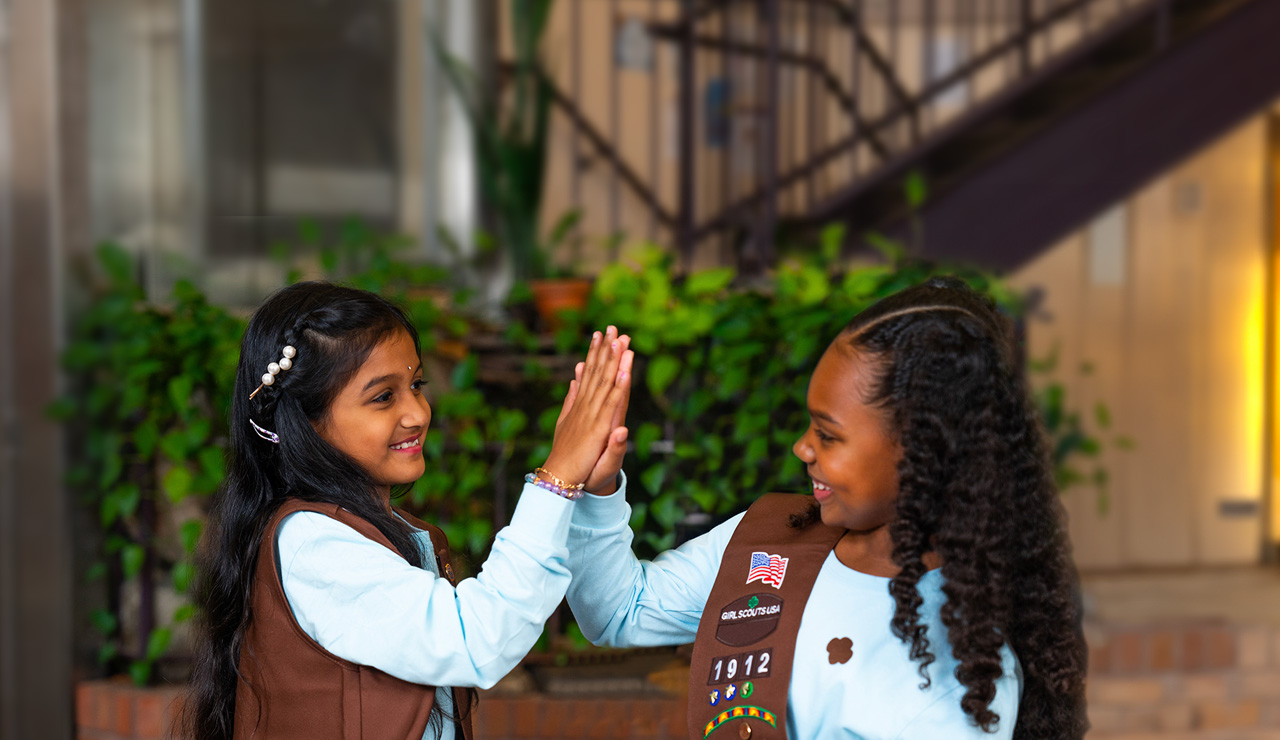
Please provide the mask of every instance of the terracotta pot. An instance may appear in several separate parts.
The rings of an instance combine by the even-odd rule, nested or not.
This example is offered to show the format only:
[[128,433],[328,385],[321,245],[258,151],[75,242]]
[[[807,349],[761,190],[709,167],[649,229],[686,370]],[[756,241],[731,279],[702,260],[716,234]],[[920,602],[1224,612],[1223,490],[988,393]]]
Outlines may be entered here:
[[580,310],[585,309],[592,285],[590,280],[583,278],[568,278],[564,279],[536,280],[530,282],[530,287],[539,316],[547,327],[553,330],[562,326],[561,312],[567,310]]

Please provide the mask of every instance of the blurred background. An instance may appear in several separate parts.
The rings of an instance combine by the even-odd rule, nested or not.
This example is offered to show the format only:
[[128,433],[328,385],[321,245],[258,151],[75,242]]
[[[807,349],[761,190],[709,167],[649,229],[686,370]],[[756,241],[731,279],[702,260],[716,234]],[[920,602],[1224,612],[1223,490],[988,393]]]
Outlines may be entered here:
[[[222,471],[227,397],[244,318],[267,293],[297,278],[344,279],[401,300],[421,327],[436,415],[426,475],[402,501],[445,527],[471,573],[508,515],[527,461],[544,456],[556,402],[588,328],[613,321],[638,338],[631,472],[639,548],[651,554],[724,519],[767,490],[802,490],[804,473],[787,451],[802,427],[807,372],[844,321],[878,297],[942,271],[990,292],[1016,324],[1047,433],[1082,578],[1093,738],[1280,738],[1280,508],[1277,490],[1277,177],[1280,142],[1280,1],[1266,0],[0,0],[0,737],[109,739],[162,736],[188,670],[190,555]],[[687,652],[588,649],[565,611],[511,679],[481,698],[479,737],[683,737]],[[541,303],[555,287],[569,289],[569,303]]]

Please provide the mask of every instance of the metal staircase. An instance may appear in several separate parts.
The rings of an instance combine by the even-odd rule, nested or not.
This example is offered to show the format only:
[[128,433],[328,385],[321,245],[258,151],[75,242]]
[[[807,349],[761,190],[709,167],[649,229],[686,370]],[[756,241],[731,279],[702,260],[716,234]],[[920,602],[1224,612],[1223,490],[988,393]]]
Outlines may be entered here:
[[[562,90],[556,100],[599,158],[609,162],[618,181],[652,211],[654,222],[667,227],[686,263],[709,242],[719,242],[747,272],[773,264],[778,237],[836,222],[848,223],[852,249],[872,230],[909,239],[913,221],[927,237],[916,248],[926,255],[1013,268],[1280,95],[1280,0],[682,0],[676,20],[650,23],[651,33],[676,48],[678,183],[665,200],[660,185],[623,157]],[[908,204],[902,184],[910,172],[924,176],[929,196],[919,209]],[[717,109],[704,93],[713,78],[732,90],[733,103]]]

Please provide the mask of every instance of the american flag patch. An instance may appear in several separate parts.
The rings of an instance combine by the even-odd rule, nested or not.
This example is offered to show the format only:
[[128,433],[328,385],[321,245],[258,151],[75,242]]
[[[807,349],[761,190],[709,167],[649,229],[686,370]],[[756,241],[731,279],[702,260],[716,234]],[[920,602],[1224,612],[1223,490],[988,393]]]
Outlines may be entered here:
[[777,589],[781,587],[787,567],[788,559],[775,555],[759,552],[753,552],[751,556],[749,573],[746,581],[747,585],[758,580]]

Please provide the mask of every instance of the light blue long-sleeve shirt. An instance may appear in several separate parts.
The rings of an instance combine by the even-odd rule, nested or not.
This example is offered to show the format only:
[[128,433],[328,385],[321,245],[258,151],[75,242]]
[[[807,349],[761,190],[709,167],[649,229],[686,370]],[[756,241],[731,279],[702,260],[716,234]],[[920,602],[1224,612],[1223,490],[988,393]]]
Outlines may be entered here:
[[[917,662],[910,660],[909,647],[890,632],[894,602],[888,591],[889,580],[856,571],[841,564],[832,551],[823,564],[803,614],[798,634],[787,708],[788,735],[793,740],[843,738],[866,740],[1011,739],[1022,685],[1020,664],[1007,646],[1002,651],[1003,676],[996,682],[997,694],[990,708],[1001,717],[994,733],[985,733],[964,714],[959,703],[965,690],[953,674],[957,666],[938,613],[944,600],[940,570],[928,572],[919,582],[921,623],[927,625],[930,649],[937,659],[928,669],[931,685],[923,690]],[[596,644],[634,647],[692,642],[727,546],[742,514],[650,562],[638,560],[631,551],[630,506],[625,502],[625,481],[616,494],[605,497],[585,496],[574,508],[568,543],[573,580],[566,595],[584,635]],[[852,642],[852,656],[843,662],[827,646],[840,637]]]
[[[439,576],[428,534],[415,530],[427,562],[425,570],[413,567],[395,553],[336,520],[315,512],[297,512],[285,518],[278,530],[276,544],[283,588],[298,625],[325,650],[352,663],[371,666],[406,681],[441,687],[491,687],[519,663],[542,633],[545,621],[562,600],[571,577],[566,566],[569,519],[574,503],[535,486],[525,485],[509,526],[500,531],[479,574],[454,586]],[[423,740],[453,740],[453,723],[446,723],[441,735],[429,724]],[[436,695],[445,710],[453,708],[448,689],[441,688]]]

